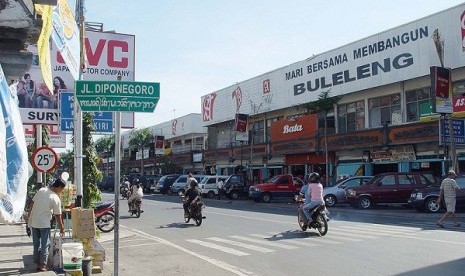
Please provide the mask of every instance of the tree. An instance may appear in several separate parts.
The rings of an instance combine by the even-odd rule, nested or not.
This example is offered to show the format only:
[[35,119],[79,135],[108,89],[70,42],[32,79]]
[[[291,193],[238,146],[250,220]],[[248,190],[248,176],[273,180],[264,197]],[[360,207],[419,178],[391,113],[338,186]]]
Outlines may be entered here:
[[329,174],[328,157],[327,133],[327,115],[339,102],[342,98],[342,96],[336,96],[330,97],[330,90],[326,90],[321,92],[318,96],[317,100],[313,102],[307,102],[301,106],[307,110],[307,114],[314,113],[323,113],[324,119],[324,132],[325,154],[325,166],[326,180],[328,181]]
[[115,145],[115,138],[114,134],[109,136],[104,136],[99,138],[95,143],[95,148],[97,153],[100,154],[105,154],[106,152],[107,164],[107,172],[106,174],[108,177],[109,173],[109,163],[110,165],[109,159],[110,157],[114,157]]
[[144,147],[149,145],[153,142],[154,138],[153,135],[148,128],[143,128],[141,129],[135,129],[131,131],[130,135],[129,146],[134,147],[136,147],[141,153],[140,174],[143,175],[144,167]]

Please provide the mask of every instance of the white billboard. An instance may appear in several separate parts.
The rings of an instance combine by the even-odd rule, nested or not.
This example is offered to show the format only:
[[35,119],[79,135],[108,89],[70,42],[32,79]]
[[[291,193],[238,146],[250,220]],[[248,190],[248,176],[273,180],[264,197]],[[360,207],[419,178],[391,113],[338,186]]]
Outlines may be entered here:
[[[50,133],[50,137],[49,146],[53,148],[66,148],[66,134],[62,133],[61,134],[57,125],[49,125]],[[26,144],[30,145],[34,143],[36,137],[35,132],[36,134],[36,129],[34,125],[27,125],[23,124],[23,126],[25,134]]]
[[444,49],[445,55],[444,60],[445,66],[453,69],[465,66],[465,3],[444,11],[360,40],[324,53],[320,54],[226,88],[203,96],[201,101],[202,107],[202,120],[205,126],[233,119],[236,113],[240,113],[253,115],[317,100],[319,94],[323,91],[330,90],[331,96],[348,94],[353,92],[429,75],[430,66],[441,64],[432,37],[433,33],[437,28],[445,42]]
[[[18,98],[23,122],[27,124],[58,124],[58,110],[57,93],[62,89],[67,89],[67,91],[74,91],[75,87],[75,81],[56,46],[52,42],[51,47],[51,54],[52,72],[54,87],[54,91],[50,91],[44,86],[37,55],[37,47],[34,45],[29,46],[28,50],[34,54],[34,59],[30,71],[26,73],[18,85]],[[121,75],[123,81],[135,81],[135,35],[113,33],[86,31],[86,41],[85,39],[87,63],[85,71],[82,78],[85,80],[116,80],[118,75]],[[125,128],[134,128],[134,113],[123,113],[121,125]]]

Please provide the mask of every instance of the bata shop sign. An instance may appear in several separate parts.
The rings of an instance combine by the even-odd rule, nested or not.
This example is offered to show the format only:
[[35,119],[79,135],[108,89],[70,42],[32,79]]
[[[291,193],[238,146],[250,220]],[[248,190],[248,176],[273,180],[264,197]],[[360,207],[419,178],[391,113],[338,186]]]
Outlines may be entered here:
[[282,141],[295,139],[300,138],[307,138],[314,137],[317,132],[317,114],[312,114],[310,115],[306,115],[295,118],[292,120],[282,120],[274,122],[271,127],[271,141]]

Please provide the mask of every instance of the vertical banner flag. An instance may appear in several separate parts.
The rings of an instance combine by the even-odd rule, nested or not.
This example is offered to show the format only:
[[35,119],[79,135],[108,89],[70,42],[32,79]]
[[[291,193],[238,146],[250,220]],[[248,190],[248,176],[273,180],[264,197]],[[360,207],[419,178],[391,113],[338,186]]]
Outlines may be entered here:
[[68,67],[69,71],[74,79],[74,80],[78,80],[79,76],[80,63],[79,32],[78,34],[79,29],[75,21],[72,11],[69,6],[67,0],[59,0],[57,5],[53,7],[52,24],[52,38],[61,56]]
[[[3,70],[0,63],[0,105],[4,121],[3,124],[5,127],[3,133],[0,128],[0,135],[4,135],[1,140],[5,142],[0,144],[0,164],[1,166],[0,171],[6,172],[6,175],[0,174],[3,178],[0,181],[0,222],[6,222],[10,223],[20,221],[25,205],[27,191],[28,171],[28,160],[27,147],[18,106],[11,94],[4,75]],[[2,160],[3,150],[5,154],[5,160]]]
[[442,67],[432,66],[430,69],[430,74],[432,95],[434,95],[434,105],[435,109],[434,112],[441,113],[453,113],[452,96],[451,73],[450,69]]
[[43,23],[40,35],[37,43],[39,59],[42,75],[44,82],[49,90],[53,92],[52,75],[51,70],[52,70],[51,66],[50,47],[49,39],[51,34],[52,16],[52,10],[53,6],[49,5],[35,5],[37,11],[41,11],[42,19]]
[[249,115],[245,114],[236,113],[235,120],[235,137],[236,141],[247,141],[249,140],[248,133],[248,116]]

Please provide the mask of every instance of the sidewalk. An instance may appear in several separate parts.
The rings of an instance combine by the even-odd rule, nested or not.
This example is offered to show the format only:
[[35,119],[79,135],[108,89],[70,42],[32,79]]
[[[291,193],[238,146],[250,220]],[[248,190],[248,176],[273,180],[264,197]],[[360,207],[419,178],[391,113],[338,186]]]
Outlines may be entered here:
[[[34,262],[33,255],[32,237],[28,237],[26,231],[24,223],[20,223],[16,224],[0,224],[0,275],[10,276],[15,275],[19,275],[62,276],[66,275],[63,271],[59,272],[49,271],[40,273],[36,271],[37,266]],[[93,273],[93,275],[106,276],[111,275],[111,272],[102,270],[102,273]]]
[[39,273],[36,270],[37,266],[33,260],[32,249],[33,251],[32,242],[32,238],[27,237],[25,226],[23,223],[8,225],[0,223],[0,275],[30,275],[53,276],[58,275],[52,271]]

